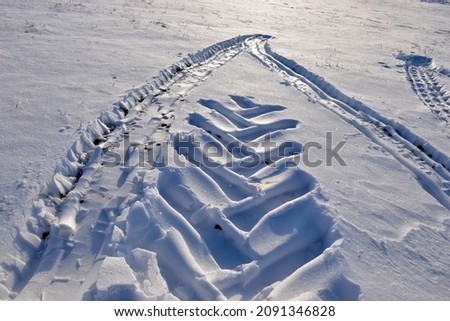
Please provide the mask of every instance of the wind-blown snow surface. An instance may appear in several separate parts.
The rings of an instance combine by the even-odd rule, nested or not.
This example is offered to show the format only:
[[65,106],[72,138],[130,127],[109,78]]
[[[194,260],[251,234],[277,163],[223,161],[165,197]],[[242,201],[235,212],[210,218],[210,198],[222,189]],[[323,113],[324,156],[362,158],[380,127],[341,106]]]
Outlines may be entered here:
[[[450,222],[449,77],[450,32],[448,28],[449,6],[416,1],[272,2],[174,2],[156,1],[116,2],[2,2],[1,6],[0,53],[2,112],[2,166],[0,298],[21,300],[140,299],[180,300],[317,299],[323,300],[450,299]],[[339,148],[339,158],[326,160],[326,148]],[[322,159],[320,167],[311,164]]]

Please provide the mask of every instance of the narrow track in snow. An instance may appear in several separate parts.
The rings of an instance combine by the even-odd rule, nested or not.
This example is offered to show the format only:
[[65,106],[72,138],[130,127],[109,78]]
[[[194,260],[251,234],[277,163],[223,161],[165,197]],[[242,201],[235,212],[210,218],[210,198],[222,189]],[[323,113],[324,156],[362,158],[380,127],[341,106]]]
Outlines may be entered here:
[[335,113],[369,138],[375,143],[381,146],[395,158],[405,167],[411,171],[427,192],[446,208],[450,210],[450,158],[443,152],[424,139],[414,133],[404,125],[392,119],[382,115],[362,102],[345,95],[321,77],[309,71],[295,62],[284,57],[272,51],[266,42],[250,41],[249,51],[264,64],[275,71],[292,85],[325,108]]

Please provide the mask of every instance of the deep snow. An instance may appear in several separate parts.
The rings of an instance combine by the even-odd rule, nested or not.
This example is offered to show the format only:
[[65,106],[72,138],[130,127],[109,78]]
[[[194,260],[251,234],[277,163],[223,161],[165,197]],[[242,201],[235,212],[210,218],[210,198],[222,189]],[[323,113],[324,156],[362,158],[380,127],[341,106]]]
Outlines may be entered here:
[[[2,112],[2,143],[0,299],[166,299],[246,299],[428,300],[449,299],[449,201],[450,186],[449,115],[450,53],[449,6],[415,1],[348,2],[231,2],[226,5],[215,1],[178,2],[174,1],[81,2],[3,1],[1,5],[0,53]],[[303,147],[312,141],[327,146],[327,133],[331,133],[333,146],[346,141],[340,153],[346,165],[308,167]],[[209,160],[194,142],[213,145],[224,153]],[[109,166],[111,160],[110,156],[125,150],[127,166]],[[269,152],[260,146],[270,138],[279,146]],[[311,156],[312,160],[325,159],[324,149]],[[259,154],[256,166],[241,166]],[[237,143],[252,147],[227,151]],[[239,34],[259,34],[242,39]],[[137,85],[122,98],[117,96]],[[206,51],[188,55],[211,45]],[[142,85],[148,77],[159,76]]]

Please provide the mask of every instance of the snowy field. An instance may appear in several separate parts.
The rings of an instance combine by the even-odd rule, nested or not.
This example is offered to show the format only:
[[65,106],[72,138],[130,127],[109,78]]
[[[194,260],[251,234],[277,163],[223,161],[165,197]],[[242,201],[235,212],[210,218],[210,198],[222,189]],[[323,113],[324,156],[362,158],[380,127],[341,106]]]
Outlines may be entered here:
[[82,1],[0,0],[1,183],[0,187],[0,300],[450,300],[450,64],[450,6],[446,1],[294,0],[239,1],[99,0]]

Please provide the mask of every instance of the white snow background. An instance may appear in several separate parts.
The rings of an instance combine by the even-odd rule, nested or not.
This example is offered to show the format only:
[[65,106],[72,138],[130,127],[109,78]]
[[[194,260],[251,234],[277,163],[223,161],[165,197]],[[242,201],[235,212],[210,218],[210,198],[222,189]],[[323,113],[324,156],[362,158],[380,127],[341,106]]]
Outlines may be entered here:
[[[114,299],[205,300],[450,300],[450,91],[450,6],[442,1],[360,0],[326,1],[275,0],[259,1],[138,1],[80,1],[0,0],[0,18],[1,177],[0,184],[0,300],[110,300]],[[278,145],[293,142],[292,154],[283,154],[272,164],[262,162],[257,169],[227,168],[225,160],[217,156],[215,169],[197,166],[176,142],[190,137],[224,146],[231,141],[262,143],[270,133]],[[122,149],[124,131],[142,148],[167,146],[171,155],[178,155],[188,166],[137,166],[138,148],[130,150],[130,167],[107,167],[100,148]],[[326,132],[332,133],[334,145],[346,141],[340,152],[347,165],[287,167],[310,141],[326,144]],[[230,154],[234,165],[246,155]],[[325,151],[319,149],[312,159],[323,159]]]

